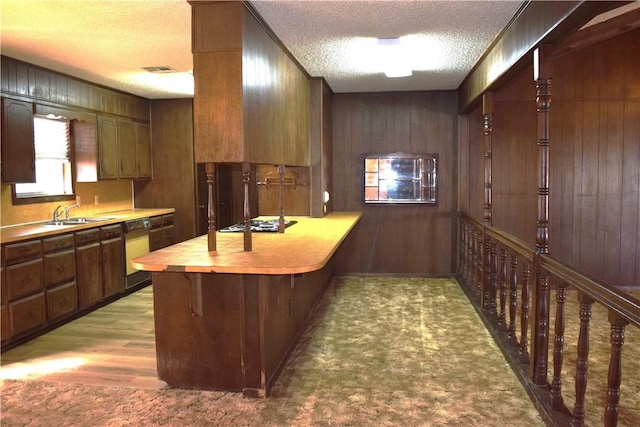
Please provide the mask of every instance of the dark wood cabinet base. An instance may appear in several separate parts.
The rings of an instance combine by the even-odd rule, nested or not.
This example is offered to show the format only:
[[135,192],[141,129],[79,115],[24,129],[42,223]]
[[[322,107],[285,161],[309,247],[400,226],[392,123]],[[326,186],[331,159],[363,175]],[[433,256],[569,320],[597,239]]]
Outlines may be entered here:
[[181,388],[241,391],[248,397],[266,397],[279,373],[289,353],[293,349],[305,327],[307,319],[328,286],[331,278],[330,263],[321,270],[299,275],[262,275],[162,272],[153,272],[154,302],[158,376],[172,387]]

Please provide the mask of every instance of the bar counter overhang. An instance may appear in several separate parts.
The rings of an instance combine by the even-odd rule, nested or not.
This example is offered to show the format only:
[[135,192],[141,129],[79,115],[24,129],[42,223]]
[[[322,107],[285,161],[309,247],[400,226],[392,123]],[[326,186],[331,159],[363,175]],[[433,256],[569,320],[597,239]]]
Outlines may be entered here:
[[217,233],[217,252],[207,251],[207,236],[202,236],[135,258],[132,262],[134,268],[152,272],[158,377],[171,387],[184,388],[241,391],[247,396],[266,397],[285,361],[304,329],[307,318],[326,290],[332,277],[331,260],[336,250],[360,219],[361,212],[334,212],[323,218],[287,217],[297,222],[282,233],[252,233],[253,251],[243,251],[243,233]]

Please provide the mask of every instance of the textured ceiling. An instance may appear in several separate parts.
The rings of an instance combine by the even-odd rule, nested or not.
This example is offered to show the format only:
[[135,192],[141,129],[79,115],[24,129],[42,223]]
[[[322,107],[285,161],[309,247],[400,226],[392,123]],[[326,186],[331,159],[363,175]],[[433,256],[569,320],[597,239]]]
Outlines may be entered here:
[[[455,89],[520,6],[523,1],[435,1],[431,0],[345,1],[290,1],[275,0],[250,2],[311,76],[323,76],[335,92],[391,91]],[[191,8],[186,0],[0,0],[0,49],[2,54],[93,82],[152,99],[193,96],[192,61],[190,37]],[[382,73],[365,67],[375,55],[362,55],[366,38],[395,37],[412,35],[422,43],[413,55],[422,62],[415,66],[413,76],[395,79],[386,78]],[[178,72],[165,74],[152,74],[141,68],[154,66],[169,66]]]

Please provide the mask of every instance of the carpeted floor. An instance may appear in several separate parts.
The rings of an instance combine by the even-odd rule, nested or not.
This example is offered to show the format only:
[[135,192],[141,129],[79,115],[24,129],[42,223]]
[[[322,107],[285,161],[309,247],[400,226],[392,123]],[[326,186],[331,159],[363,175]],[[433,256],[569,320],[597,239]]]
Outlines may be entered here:
[[235,393],[165,389],[156,390],[93,386],[30,380],[5,380],[2,386],[1,426],[375,426],[544,426],[538,413],[456,281],[451,279],[363,278],[336,278],[333,282],[275,385],[269,399],[249,399]]

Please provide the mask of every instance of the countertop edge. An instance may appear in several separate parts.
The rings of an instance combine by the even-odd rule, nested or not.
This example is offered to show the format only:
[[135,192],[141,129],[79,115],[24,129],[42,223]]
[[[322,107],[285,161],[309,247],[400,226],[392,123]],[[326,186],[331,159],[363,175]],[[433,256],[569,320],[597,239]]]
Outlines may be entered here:
[[69,233],[86,229],[111,225],[150,216],[157,216],[175,213],[175,208],[134,208],[129,209],[108,212],[104,212],[97,214],[87,215],[86,218],[95,218],[108,217],[112,219],[103,221],[80,224],[60,226],[46,225],[37,222],[4,226],[0,227],[0,244],[6,244]]
[[[329,221],[338,217],[346,215],[349,217],[350,223],[342,232],[340,237],[332,243],[331,248],[324,253],[322,257],[319,256],[311,262],[306,262],[299,265],[277,266],[270,266],[248,265],[244,266],[234,265],[229,266],[221,265],[187,265],[149,262],[150,257],[153,253],[132,260],[132,266],[138,269],[148,271],[153,273],[164,272],[204,273],[225,274],[254,274],[271,275],[294,274],[301,274],[319,270],[323,268],[333,256],[339,247],[357,224],[362,217],[362,212],[337,212],[322,218],[312,218],[315,219]],[[279,250],[286,250],[284,244]],[[167,249],[165,248],[157,252]]]

